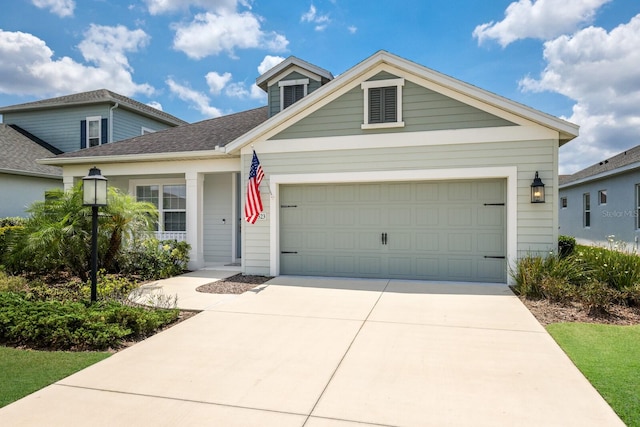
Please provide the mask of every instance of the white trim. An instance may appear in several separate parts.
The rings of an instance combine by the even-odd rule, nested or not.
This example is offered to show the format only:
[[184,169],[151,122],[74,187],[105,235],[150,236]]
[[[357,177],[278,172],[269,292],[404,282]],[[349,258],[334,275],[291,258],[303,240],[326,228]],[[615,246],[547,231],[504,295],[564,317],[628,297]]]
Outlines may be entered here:
[[25,176],[38,178],[53,179],[62,181],[63,177],[61,174],[59,175],[25,171],[12,169],[0,169],[0,173],[15,175]]
[[307,85],[309,84],[309,79],[298,79],[296,80],[283,80],[278,82],[278,86],[282,87],[283,86]]
[[504,178],[507,182],[506,206],[507,214],[507,222],[506,226],[507,240],[506,254],[508,283],[512,285],[512,279],[508,273],[510,268],[514,266],[517,258],[517,190],[518,170],[516,166],[508,166],[504,167],[407,170],[336,173],[296,174],[269,175],[269,186],[271,194],[270,229],[270,275],[275,276],[280,274],[279,230],[279,190],[281,184],[296,184],[382,182],[417,181]]
[[58,157],[38,159],[35,161],[40,164],[53,165],[111,163],[140,162],[149,162],[163,160],[186,160],[209,159],[213,157],[227,157],[223,147],[216,150],[189,151],[181,152],[146,153],[123,155],[97,156],[69,157]]
[[151,133],[155,133],[157,131],[155,130],[150,128],[144,127],[146,126],[141,126],[141,135],[143,135]]
[[[89,148],[95,146],[99,146],[106,142],[102,140],[102,116],[89,116],[85,118],[85,133],[86,135],[85,148]],[[89,132],[90,128],[89,124],[94,121],[98,121],[98,139],[99,143],[96,145],[90,145],[90,139],[92,139]]]
[[[164,231],[164,219],[163,212],[173,212],[177,210],[166,210],[162,207],[163,201],[163,194],[162,187],[169,185],[185,185],[185,196],[186,200],[185,211],[185,216],[188,215],[189,205],[189,198],[186,193],[187,180],[180,178],[157,178],[153,179],[129,179],[129,194],[133,196],[137,201],[137,193],[136,188],[139,186],[149,186],[156,185],[159,187],[158,206],[158,231]],[[178,232],[187,232],[189,226],[186,222],[185,225],[186,229]]]

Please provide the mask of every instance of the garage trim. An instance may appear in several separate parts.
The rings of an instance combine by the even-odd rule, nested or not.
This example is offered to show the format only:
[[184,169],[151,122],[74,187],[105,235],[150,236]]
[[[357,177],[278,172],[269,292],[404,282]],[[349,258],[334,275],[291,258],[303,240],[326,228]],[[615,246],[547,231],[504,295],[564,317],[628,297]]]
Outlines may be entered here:
[[[508,167],[411,170],[377,171],[334,173],[290,174],[272,175],[268,176],[270,193],[270,275],[275,276],[280,275],[280,254],[279,229],[280,225],[279,210],[279,190],[281,184],[316,184],[337,183],[423,181],[467,179],[505,178],[507,182],[506,209],[507,222],[506,226],[507,254],[507,266],[512,267],[511,262],[516,259],[517,247],[517,166]],[[507,274],[508,284],[512,284],[512,278]]]

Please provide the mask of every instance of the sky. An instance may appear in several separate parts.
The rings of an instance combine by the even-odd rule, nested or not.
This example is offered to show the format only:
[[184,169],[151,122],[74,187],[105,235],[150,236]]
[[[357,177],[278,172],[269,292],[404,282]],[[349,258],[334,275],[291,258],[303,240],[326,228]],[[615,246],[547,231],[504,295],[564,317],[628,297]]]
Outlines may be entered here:
[[190,122],[194,122],[266,105],[266,94],[255,86],[255,78],[291,55],[325,69],[337,76],[381,49],[499,95],[580,125],[580,136],[560,148],[560,174],[572,173],[640,144],[640,0],[406,0],[402,2],[377,0],[13,0],[4,2],[0,19],[0,107],[68,94],[104,88],[132,98]]

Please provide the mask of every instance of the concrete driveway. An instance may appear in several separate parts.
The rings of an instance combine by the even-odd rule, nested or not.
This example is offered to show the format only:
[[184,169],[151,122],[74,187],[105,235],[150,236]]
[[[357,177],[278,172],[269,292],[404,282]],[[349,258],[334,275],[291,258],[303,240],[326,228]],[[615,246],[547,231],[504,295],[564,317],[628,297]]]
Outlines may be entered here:
[[222,298],[196,316],[57,383],[0,410],[0,424],[15,426],[68,426],[75,425],[100,426],[306,426],[310,427],[405,426],[619,426],[624,425],[524,306],[504,285],[439,283],[385,280],[278,277],[262,288],[234,298]]

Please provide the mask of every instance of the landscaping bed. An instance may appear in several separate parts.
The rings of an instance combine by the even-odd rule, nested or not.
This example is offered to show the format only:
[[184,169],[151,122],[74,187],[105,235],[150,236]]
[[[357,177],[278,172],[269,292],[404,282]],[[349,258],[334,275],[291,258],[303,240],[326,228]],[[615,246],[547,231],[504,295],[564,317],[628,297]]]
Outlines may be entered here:
[[198,292],[220,294],[240,294],[249,291],[273,278],[274,277],[268,276],[250,275],[238,274],[228,278],[206,284],[201,286],[196,289]]

